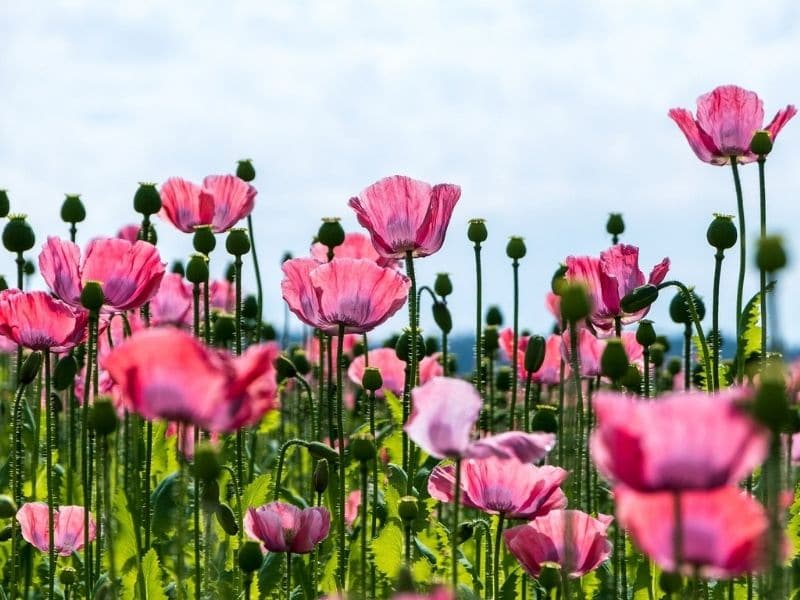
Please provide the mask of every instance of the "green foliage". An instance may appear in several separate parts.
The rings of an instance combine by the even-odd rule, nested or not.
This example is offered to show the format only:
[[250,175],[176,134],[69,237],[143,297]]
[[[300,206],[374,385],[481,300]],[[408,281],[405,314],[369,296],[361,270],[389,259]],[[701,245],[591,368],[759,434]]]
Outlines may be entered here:
[[116,527],[113,540],[116,565],[121,578],[120,588],[120,598],[131,599],[135,597],[135,589],[136,581],[139,571],[139,561],[136,536],[133,519],[128,507],[124,492],[121,488],[118,488],[114,495],[112,514]]
[[258,507],[272,500],[269,495],[271,490],[271,474],[262,474],[256,478],[244,488],[242,495],[242,511],[246,511],[250,507]]
[[168,600],[163,588],[162,579],[162,571],[156,551],[151,548],[145,555],[142,561],[141,569],[142,573],[142,580],[145,592],[145,596],[146,600]]

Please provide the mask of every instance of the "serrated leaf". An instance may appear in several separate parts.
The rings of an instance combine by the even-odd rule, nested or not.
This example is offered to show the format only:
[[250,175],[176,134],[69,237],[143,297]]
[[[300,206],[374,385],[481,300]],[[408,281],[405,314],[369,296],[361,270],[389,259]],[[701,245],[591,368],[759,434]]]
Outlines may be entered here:
[[246,512],[248,508],[261,506],[269,501],[269,495],[271,488],[271,474],[262,474],[256,478],[244,488],[242,495],[242,510]]
[[387,523],[378,536],[371,543],[371,548],[374,559],[374,564],[375,568],[388,578],[393,580],[397,575],[403,560],[402,554],[404,546],[403,533],[401,528],[394,520]]
[[142,579],[144,586],[146,596],[146,600],[168,600],[163,588],[161,567],[155,549],[151,548],[145,555],[142,561]]
[[[755,354],[760,354],[761,350],[760,299],[760,292],[758,292],[748,301],[743,310],[739,323],[740,333],[737,346],[737,360],[742,354],[746,360],[748,356]],[[775,281],[770,281],[766,287],[766,292],[771,293],[774,289],[775,285]]]
[[125,599],[133,599],[135,592],[136,581],[139,571],[138,549],[135,530],[132,516],[128,508],[124,492],[121,488],[117,488],[114,494],[112,513],[116,526],[113,539],[116,567],[121,576],[119,597]]
[[260,598],[267,598],[280,584],[283,578],[283,574],[284,554],[269,552],[258,572],[257,580]]
[[391,392],[385,389],[385,401],[392,420],[393,424],[398,426],[403,424],[403,413],[401,400]]

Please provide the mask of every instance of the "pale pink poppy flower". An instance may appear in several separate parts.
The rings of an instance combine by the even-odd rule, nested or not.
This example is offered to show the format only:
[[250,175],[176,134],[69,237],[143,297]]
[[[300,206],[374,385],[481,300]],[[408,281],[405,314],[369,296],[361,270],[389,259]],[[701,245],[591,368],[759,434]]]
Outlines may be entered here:
[[141,226],[137,224],[128,224],[119,229],[116,236],[117,238],[125,240],[132,243],[136,242],[139,238],[139,233],[141,229]]
[[[749,572],[757,572],[765,566],[768,519],[766,512],[760,503],[733,485],[711,490],[685,491],[679,493],[682,544],[680,550],[682,562],[678,569],[687,576],[699,571],[702,577],[725,579]],[[664,571],[675,571],[675,492],[641,493],[623,487],[615,488],[616,512],[620,525],[628,531],[634,543]]]
[[686,137],[692,150],[701,161],[716,165],[728,165],[733,155],[740,164],[754,162],[758,158],[750,150],[750,143],[756,131],[764,129],[768,131],[773,142],[783,127],[797,112],[793,105],[789,105],[778,112],[767,126],[763,126],[764,114],[763,103],[756,93],[733,85],[723,85],[697,98],[697,115],[696,120],[690,111],[682,108],[674,108],[669,111],[668,115],[679,127]]
[[[176,437],[180,429],[181,438],[176,441],[178,449],[187,460],[193,460],[195,446],[194,441],[196,427],[187,425],[180,427],[179,423],[174,422],[170,422],[165,432],[165,438]],[[219,441],[219,433],[211,433],[210,438],[211,442],[215,444]]]
[[553,317],[556,322],[560,325],[562,321],[560,305],[560,296],[551,291],[548,291],[545,297],[545,306],[548,311]]
[[350,492],[346,498],[345,507],[345,524],[348,529],[352,529],[355,522],[359,516],[359,511],[361,504],[361,490],[356,489]]
[[369,260],[344,258],[321,264],[312,259],[299,258],[285,261],[282,267],[284,274],[282,285],[283,296],[291,311],[302,321],[312,327],[316,327],[329,334],[337,333],[342,325],[345,333],[365,333],[387,320],[405,304],[410,286],[410,280],[396,269],[381,267]]
[[[548,466],[539,467],[512,459],[502,459],[495,456],[481,459],[468,459],[462,463],[461,488],[461,501],[464,506],[492,514],[502,514],[513,519],[533,519],[556,509],[566,508],[567,498],[559,487],[566,479],[569,473],[560,467]],[[443,502],[452,502],[454,497],[455,469],[453,464],[436,466],[429,477],[428,490],[432,497]]]
[[[334,258],[349,258],[366,259],[371,260],[383,267],[394,267],[399,268],[400,264],[398,260],[385,258],[378,253],[372,243],[368,236],[358,232],[350,232],[345,234],[344,242],[334,248]],[[328,262],[328,247],[319,242],[315,242],[310,248],[311,257],[321,263]]]
[[[59,556],[67,557],[80,550],[84,544],[84,508],[80,506],[62,506],[54,511],[54,545],[55,551]],[[41,552],[49,552],[49,512],[48,505],[43,502],[30,502],[21,506],[16,514],[16,518],[20,525],[22,537]],[[89,522],[89,542],[94,541],[96,534],[96,524],[90,513]]]
[[219,233],[227,231],[237,224],[240,220],[248,216],[253,211],[257,190],[253,186],[235,175],[227,174],[223,175],[210,175],[204,178],[200,196],[207,195],[212,198],[214,212],[211,224],[214,232]]
[[[369,351],[369,366],[378,369],[381,375],[383,387],[375,393],[377,397],[383,398],[386,390],[397,396],[403,393],[404,388],[406,364],[398,358],[394,348],[377,348]],[[356,385],[361,386],[365,370],[366,360],[363,354],[354,358],[350,364],[347,371],[349,379]]]
[[[560,372],[562,357],[562,340],[559,335],[553,334],[547,338],[545,348],[545,357],[541,367],[532,376],[532,382],[553,385],[560,383]],[[525,355],[530,337],[526,336],[518,336],[517,365],[519,379],[526,380],[528,375],[525,365]],[[499,333],[499,346],[510,362],[513,350],[513,329],[505,328]],[[569,373],[569,365],[568,362],[565,366],[565,378]]]
[[266,411],[277,406],[277,387],[273,362],[279,353],[275,344],[252,345],[241,357],[234,357],[227,353],[209,348],[185,331],[163,326],[138,332],[118,346],[101,362],[118,386],[126,404],[146,419],[162,419],[191,424],[213,432],[229,432],[243,426],[256,424]]
[[673,392],[660,396],[657,402],[638,399],[616,392],[598,392],[594,400],[597,424],[590,441],[592,457],[600,473],[609,480],[642,491],[709,489],[737,483],[763,461],[768,452],[769,433],[736,405],[747,398],[748,391],[728,390],[714,395],[698,392]]
[[104,295],[106,310],[125,311],[140,307],[155,295],[165,272],[165,267],[155,246],[144,241],[131,242],[114,238],[97,238],[90,241],[81,260],[81,250],[76,244],[51,236],[44,245],[39,257],[39,267],[42,276],[55,295],[72,306],[81,307],[81,290],[87,281],[95,281],[101,285]]
[[638,266],[639,249],[631,245],[617,244],[602,252],[599,258],[584,256],[579,257],[571,256],[566,258],[567,271],[565,275],[567,280],[584,284],[591,300],[592,310],[589,320],[599,334],[608,335],[613,333],[615,328],[615,318],[620,318],[623,325],[639,321],[648,313],[649,307],[632,314],[623,313],[620,304],[621,299],[638,287],[647,283],[654,285],[660,284],[665,278],[669,268],[669,259],[665,258],[654,267],[647,279]]
[[205,178],[202,186],[178,177],[169,178],[161,187],[162,210],[159,215],[180,230],[192,234],[197,226],[210,226],[215,233],[227,231],[243,218],[250,214],[254,206],[256,191],[254,187],[234,175],[213,175]]
[[[609,339],[600,339],[587,328],[581,328],[578,334],[578,352],[582,377],[596,377],[601,375],[601,360]],[[643,349],[636,339],[634,332],[622,332],[621,342],[630,364],[643,365]],[[562,336],[562,357],[570,365],[570,332],[565,332]]]
[[244,518],[244,530],[250,538],[261,542],[264,549],[271,552],[289,552],[297,554],[311,553],[317,544],[327,537],[330,527],[330,514],[325,507],[314,507],[301,509],[293,505],[281,502],[272,502],[257,508],[249,508]]
[[435,377],[439,377],[444,375],[444,368],[442,362],[442,353],[437,352],[431,355],[423,357],[419,362],[418,368],[419,372],[419,378],[420,384],[426,383]]
[[16,344],[35,351],[65,352],[80,344],[86,337],[88,318],[88,312],[82,309],[72,307],[42,291],[22,292],[16,289],[6,289],[0,293],[0,335]]
[[503,534],[506,547],[531,577],[538,578],[543,567],[555,565],[570,578],[579,578],[594,570],[611,556],[613,546],[607,535],[607,530],[612,518],[601,515],[602,519],[596,519],[581,511],[575,510],[554,510],[543,516],[540,516],[526,524],[507,529]]
[[[319,347],[319,340],[317,336],[309,336],[306,346],[306,352],[308,360],[313,364],[319,365],[320,356]],[[362,340],[362,336],[358,334],[345,334],[343,341],[343,352],[346,357],[352,357],[353,351],[356,345]],[[331,344],[331,348],[333,355],[333,359],[332,363],[335,369],[338,357],[338,336],[332,336]],[[327,364],[327,353],[324,360]]]
[[387,258],[404,259],[409,252],[416,257],[423,257],[437,252],[442,246],[453,210],[461,194],[460,186],[450,184],[438,184],[434,186],[405,176],[396,175],[382,179],[364,190],[359,196],[350,199],[349,205],[355,210],[359,223],[369,231],[373,245],[379,254]]
[[158,291],[150,301],[150,322],[152,326],[171,325],[182,327],[190,327],[193,322],[193,299],[192,286],[178,273],[165,273]]

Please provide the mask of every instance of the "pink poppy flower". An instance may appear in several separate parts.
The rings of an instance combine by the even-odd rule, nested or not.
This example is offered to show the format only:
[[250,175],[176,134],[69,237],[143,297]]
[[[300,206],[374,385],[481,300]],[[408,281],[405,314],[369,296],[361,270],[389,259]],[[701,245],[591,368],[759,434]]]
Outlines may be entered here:
[[769,433],[740,409],[736,404],[745,399],[747,392],[729,389],[714,396],[699,392],[670,393],[660,396],[657,402],[635,399],[620,393],[600,392],[594,398],[597,426],[590,440],[592,457],[600,473],[609,480],[642,491],[709,489],[737,483],[763,461],[768,450]]
[[128,224],[119,229],[116,236],[117,238],[125,240],[132,243],[136,242],[139,238],[139,234],[141,227],[139,224]]
[[[517,519],[532,519],[546,514],[552,510],[566,508],[567,499],[560,487],[567,477],[568,472],[558,467],[550,466],[539,467],[512,459],[502,459],[495,456],[481,459],[468,459],[462,463],[461,500],[463,505],[491,514],[503,514],[507,517]],[[443,502],[453,502],[455,482],[455,469],[453,464],[436,466],[429,477],[428,490],[432,497]]]
[[[762,504],[735,487],[727,486],[714,490],[692,491],[679,493],[682,529],[681,564],[678,569],[688,576],[699,570],[701,576],[712,578],[727,578],[759,570],[765,566],[768,519]],[[639,493],[621,486],[615,490],[616,513],[620,523],[629,533],[635,544],[665,571],[675,571],[675,494],[670,492],[652,493]]]
[[190,181],[177,177],[170,178],[161,187],[162,208],[159,215],[180,230],[192,234],[197,226],[211,226],[215,233],[227,231],[252,211],[256,194],[255,188],[234,175],[216,175],[205,177],[202,187]]
[[653,268],[647,280],[638,265],[639,249],[633,246],[618,244],[601,253],[599,258],[585,256],[581,257],[570,256],[566,258],[567,271],[565,277],[569,280],[583,283],[587,288],[593,306],[590,318],[591,323],[600,334],[608,335],[614,331],[614,319],[620,317],[622,324],[629,324],[640,320],[649,312],[649,307],[632,314],[625,314],[620,307],[620,300],[636,288],[647,283],[658,285],[664,280],[669,268],[669,259],[665,258]]
[[39,267],[42,276],[55,295],[71,306],[81,307],[80,297],[82,288],[87,281],[95,281],[101,284],[104,295],[106,308],[115,311],[125,311],[140,307],[152,298],[157,292],[166,269],[154,245],[141,241],[132,243],[125,240],[112,238],[97,238],[89,242],[82,260],[80,249],[76,244],[51,236],[44,245],[39,257]]
[[249,508],[244,518],[244,529],[249,537],[262,543],[264,549],[271,552],[289,552],[297,554],[311,553],[315,546],[327,537],[330,527],[330,514],[325,507],[313,507],[302,510],[293,505],[281,502],[272,502],[257,508]]
[[[582,328],[578,333],[578,353],[580,368],[580,373],[582,377],[595,377],[600,374],[600,363],[601,357],[606,345],[605,341],[598,339],[588,328]],[[571,339],[569,331],[562,334],[562,354],[564,361],[570,364],[571,356]]]
[[338,333],[340,325],[344,327],[345,333],[365,333],[387,320],[405,304],[410,286],[410,280],[395,269],[381,267],[369,260],[344,258],[321,264],[312,259],[299,258],[285,261],[282,267],[284,274],[282,285],[283,296],[291,311],[302,321],[312,327],[316,327],[329,334]]
[[[174,422],[170,422],[165,432],[165,438],[176,437],[180,430],[181,438],[177,441],[177,446],[182,455],[188,460],[193,460],[195,446],[194,442],[195,426],[186,426],[180,427],[179,423]],[[216,444],[219,439],[219,434],[211,432],[210,437],[212,443]]]
[[[399,268],[400,264],[398,260],[385,258],[376,251],[369,237],[359,232],[350,232],[345,235],[344,243],[334,248],[334,258],[351,258],[372,260],[382,267],[392,267]],[[311,245],[311,257],[321,263],[328,263],[328,248],[322,244],[318,242]]]
[[6,289],[0,293],[0,335],[26,348],[37,351],[49,350],[55,352],[65,352],[80,344],[86,337],[88,317],[88,312],[82,309],[76,309],[54,298],[45,292],[38,291],[30,292],[22,292],[16,289]]
[[165,273],[158,291],[150,302],[150,322],[152,326],[171,325],[182,327],[188,327],[192,325],[193,319],[193,295],[191,285],[180,275],[176,273]]
[[[403,393],[405,380],[405,372],[406,364],[397,357],[396,351],[392,348],[377,348],[369,351],[369,366],[379,369],[383,383],[383,387],[375,393],[377,397],[383,398],[386,390],[397,396]],[[364,354],[354,358],[350,364],[347,371],[349,379],[357,386],[361,386],[365,369],[366,362]]]
[[690,111],[680,108],[672,108],[667,115],[680,127],[692,149],[701,161],[716,165],[728,165],[732,156],[737,157],[737,161],[743,164],[755,161],[758,157],[750,151],[750,143],[756,131],[763,129],[768,131],[772,140],[776,138],[781,129],[798,112],[792,104],[779,111],[767,126],[763,126],[764,115],[763,102],[755,93],[733,85],[727,85],[718,87],[697,99],[697,115],[696,120]]
[[208,348],[185,331],[168,328],[153,328],[138,332],[117,347],[101,362],[117,385],[128,406],[146,419],[162,419],[195,425],[213,432],[226,432],[258,422],[265,412],[277,405],[277,387],[273,362],[279,353],[276,344],[263,344],[250,347],[241,357],[235,358],[227,353]]
[[[306,346],[306,352],[308,360],[313,364],[318,365],[320,360],[319,343],[317,336],[309,336]],[[345,334],[343,341],[343,352],[346,357],[352,357],[353,351],[356,345],[362,340],[362,336],[358,334]],[[334,368],[337,363],[338,355],[338,336],[332,336],[331,345],[331,349],[333,353],[333,362]],[[327,364],[327,353],[324,360]]]
[[[54,511],[54,546],[56,553],[60,556],[67,557],[80,550],[84,544],[84,508],[80,506],[62,506]],[[49,553],[49,512],[48,505],[43,502],[30,502],[21,506],[17,513],[16,518],[20,525],[22,537],[41,552]],[[96,523],[90,514],[89,523],[89,542],[94,541],[96,534]]]
[[382,179],[364,190],[359,196],[350,199],[349,205],[355,210],[359,223],[369,231],[373,245],[380,255],[387,258],[403,259],[409,251],[416,257],[423,257],[437,252],[443,244],[451,215],[461,193],[460,187],[452,184],[438,184],[432,187],[428,183],[397,175]]
[[545,566],[556,565],[571,578],[579,578],[595,569],[610,557],[613,547],[607,536],[607,529],[612,519],[602,515],[597,519],[581,511],[575,510],[554,510],[523,525],[511,528],[502,533],[507,548],[530,576],[537,578]]
[[419,362],[418,368],[419,370],[419,378],[420,384],[424,384],[436,377],[444,376],[444,368],[442,362],[442,354],[437,352],[431,355],[423,357]]
[[361,490],[356,489],[350,492],[346,498],[345,507],[345,524],[348,529],[352,529],[353,525],[359,516],[359,512],[361,504]]
[[[559,335],[553,334],[546,340],[544,360],[539,370],[532,375],[532,381],[536,383],[555,385],[560,382],[560,372],[562,357],[562,340]],[[529,341],[529,336],[518,336],[518,343],[517,357],[518,378],[526,381],[528,373],[525,367],[525,355]],[[509,362],[513,351],[513,329],[506,328],[499,333],[499,345]],[[568,362],[565,366],[565,378],[569,373],[569,367]]]
[[560,304],[560,296],[559,296],[551,291],[548,291],[545,297],[545,306],[548,311],[553,317],[557,324],[561,324],[562,322]]

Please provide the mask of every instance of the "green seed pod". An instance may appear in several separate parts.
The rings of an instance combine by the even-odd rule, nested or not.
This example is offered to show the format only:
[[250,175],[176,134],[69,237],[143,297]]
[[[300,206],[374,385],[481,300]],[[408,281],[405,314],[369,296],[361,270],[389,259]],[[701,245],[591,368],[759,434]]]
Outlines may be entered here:
[[759,269],[771,273],[779,270],[785,267],[787,263],[787,257],[782,238],[779,236],[770,235],[761,237],[758,241],[756,259],[756,263]]
[[185,267],[181,260],[175,260],[172,264],[170,269],[172,273],[175,273],[183,277],[185,276]]
[[250,182],[254,180],[256,176],[256,173],[253,165],[251,159],[245,159],[237,161],[236,176],[246,182]]
[[606,229],[607,233],[613,236],[618,236],[622,234],[625,230],[625,226],[622,214],[620,213],[610,213],[606,225]]
[[100,282],[94,281],[87,281],[84,284],[80,297],[81,303],[83,307],[90,311],[99,311],[102,307],[105,301],[103,290]]
[[733,217],[726,215],[721,215],[717,214],[714,217],[707,230],[707,240],[710,245],[720,251],[726,250],[732,247],[736,244],[738,237],[737,229],[733,222]]
[[643,318],[639,323],[636,333],[636,341],[642,346],[646,348],[652,345],[656,342],[656,333],[652,321]]
[[650,361],[656,368],[660,368],[663,364],[665,357],[664,348],[658,343],[654,343],[656,344],[651,345],[649,350],[650,354]]
[[247,541],[242,544],[238,551],[238,564],[240,569],[246,573],[252,573],[260,569],[263,561],[263,554],[259,543],[254,541]]
[[155,214],[161,210],[162,202],[160,195],[154,183],[140,183],[134,195],[133,203],[135,211],[143,215],[147,216]]
[[567,283],[561,290],[561,298],[560,307],[562,318],[568,322],[573,323],[579,322],[586,318],[591,312],[592,306],[588,295],[585,286],[579,283]]
[[236,332],[235,317],[232,315],[221,313],[217,315],[217,316],[214,322],[214,339],[217,344],[224,346],[234,340]]
[[484,330],[482,335],[483,349],[487,356],[488,356],[495,352],[499,349],[499,333],[496,326],[487,326]]
[[60,215],[63,222],[73,224],[79,223],[84,221],[86,217],[86,211],[79,194],[67,194],[61,206]]
[[646,284],[636,288],[629,294],[624,297],[620,300],[620,306],[623,312],[628,313],[635,313],[648,307],[657,300],[659,293],[657,286],[650,284]]
[[15,501],[9,496],[4,494],[0,496],[0,519],[7,519],[11,518],[15,515],[17,511],[17,507]]
[[365,390],[370,391],[377,391],[381,389],[383,385],[382,377],[379,369],[375,367],[367,367],[362,377],[362,385]]
[[659,577],[659,586],[663,592],[670,595],[681,591],[683,584],[683,577],[678,573],[662,571]]
[[512,389],[513,373],[510,367],[503,365],[497,371],[495,381],[496,389],[500,392],[507,392]]
[[484,219],[470,219],[468,226],[467,236],[470,241],[478,245],[486,241],[488,234],[487,228]]
[[433,317],[436,324],[444,334],[449,334],[452,330],[452,318],[448,308],[444,303],[436,301],[432,306]]
[[318,231],[317,238],[320,242],[330,250],[342,244],[345,239],[345,232],[338,218],[324,218]]
[[10,215],[3,231],[2,237],[5,248],[10,252],[19,254],[30,250],[35,244],[35,236],[33,230],[24,215]]
[[313,483],[315,492],[321,494],[325,492],[328,486],[329,480],[329,463],[324,457],[323,459],[318,460],[313,473]]
[[750,151],[759,156],[766,156],[772,151],[773,145],[772,138],[770,132],[766,130],[757,130],[754,134],[750,144]]
[[246,319],[257,319],[258,315],[258,302],[256,296],[249,295],[244,298],[242,305],[242,316]]
[[462,544],[472,538],[474,534],[474,525],[470,522],[464,522],[459,524],[457,538],[458,544]]
[[227,503],[219,504],[215,513],[218,522],[220,526],[227,535],[232,536],[237,535],[239,530],[237,520],[233,511]]
[[216,248],[216,237],[210,225],[200,225],[195,227],[193,237],[193,247],[195,251],[208,257],[212,251]]
[[5,218],[9,214],[10,208],[10,202],[9,197],[6,190],[0,190],[0,218]]
[[293,379],[297,374],[296,367],[288,356],[284,354],[280,354],[275,362],[277,378],[278,382],[280,383],[288,379]]
[[401,519],[406,523],[414,521],[417,517],[419,513],[418,503],[416,498],[412,496],[402,496],[398,503],[398,513]]
[[189,282],[195,284],[201,284],[207,282],[209,277],[208,261],[206,257],[200,254],[193,254],[189,259],[186,269],[186,277]]
[[73,383],[78,370],[77,362],[73,356],[66,355],[58,360],[55,365],[52,383],[54,388],[58,391],[62,391],[68,389]]
[[195,448],[193,463],[193,470],[195,477],[206,482],[211,481],[216,481],[222,471],[222,467],[218,451],[210,442],[203,441]]
[[546,345],[546,341],[544,337],[538,335],[534,335],[529,338],[524,357],[524,366],[526,371],[530,373],[535,373],[540,369],[545,359]]
[[41,352],[36,351],[28,355],[21,367],[19,373],[19,383],[26,385],[31,384],[37,377],[41,368],[43,358]]
[[246,229],[242,228],[235,228],[230,230],[226,239],[226,249],[229,254],[239,257],[249,253],[251,249],[251,243]]
[[627,367],[626,372],[620,380],[621,385],[622,385],[630,391],[637,394],[641,388],[641,374],[637,366],[631,364]]
[[487,308],[486,317],[486,324],[490,326],[495,326],[500,327],[503,323],[503,316],[501,311],[499,307],[495,306],[491,306]]
[[674,357],[668,361],[667,370],[671,376],[674,376],[681,372],[682,367],[682,363],[680,358]]
[[441,297],[445,298],[453,292],[453,287],[452,282],[448,273],[438,273],[434,282],[434,292]]
[[[670,304],[669,310],[671,319],[676,323],[683,324],[687,324],[691,323],[691,313],[686,303],[683,293],[680,290],[673,298]],[[694,302],[698,317],[702,321],[705,315],[705,306],[701,298],[693,290],[689,290],[691,296]]]
[[101,396],[95,400],[93,408],[93,426],[96,433],[100,436],[107,436],[116,431],[118,422],[116,411],[110,398]]
[[74,584],[77,578],[77,574],[75,569],[71,567],[63,567],[59,573],[59,580],[62,585],[66,586]]
[[514,260],[518,260],[524,257],[527,251],[523,238],[516,236],[512,236],[509,241],[506,248],[506,253],[508,257]]
[[551,590],[560,585],[561,581],[560,571],[553,567],[547,567],[541,568],[541,571],[538,580],[541,585],[547,590]]
[[609,339],[606,345],[601,356],[601,374],[609,378],[613,381],[617,381],[623,377],[627,371],[629,360],[623,345],[618,337],[613,339]]
[[298,373],[304,376],[308,374],[311,370],[311,366],[306,352],[300,349],[296,349],[292,354],[292,360]]
[[558,417],[555,408],[547,405],[539,405],[531,421],[531,427],[533,431],[549,433],[557,433],[558,429]]
[[561,263],[554,273],[551,279],[551,291],[555,294],[560,296],[565,285],[566,285],[567,281],[565,276],[568,270],[567,266]]
[[351,455],[360,462],[367,462],[375,458],[376,450],[373,436],[367,433],[361,433],[351,437],[350,444],[350,449]]
[[[404,362],[409,362],[410,358],[410,332],[405,328],[397,340],[395,348],[397,357]],[[418,358],[424,356],[424,339],[421,334],[417,336],[416,353]]]

